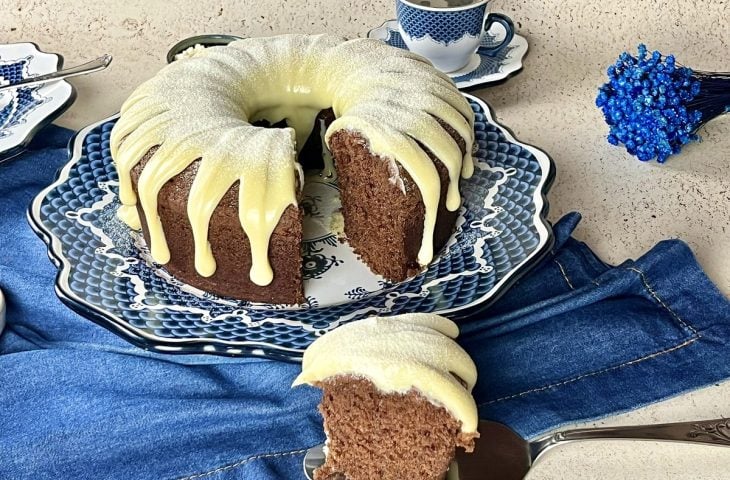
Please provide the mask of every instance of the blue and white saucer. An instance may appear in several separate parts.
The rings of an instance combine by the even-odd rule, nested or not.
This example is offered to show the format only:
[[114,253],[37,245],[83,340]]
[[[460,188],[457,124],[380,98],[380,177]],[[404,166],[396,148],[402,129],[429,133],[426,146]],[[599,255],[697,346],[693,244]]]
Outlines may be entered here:
[[[468,65],[462,69],[448,74],[454,81],[459,89],[474,88],[502,81],[520,72],[523,67],[522,61],[528,50],[528,43],[526,38],[516,33],[511,43],[496,55],[490,55],[475,53]],[[384,41],[390,45],[404,49],[408,49],[399,32],[397,20],[389,20],[382,25],[368,32],[368,37]],[[498,43],[492,35],[486,34],[482,40],[482,46],[491,47]]]
[[[43,85],[0,92],[0,162],[21,153],[40,129],[52,121],[72,105],[75,99],[75,91],[71,84],[65,81],[57,81]],[[13,44],[0,45],[0,84],[15,83],[22,79],[56,71],[62,67],[63,59],[61,55],[42,52],[34,43],[17,43]]]
[[56,290],[63,301],[71,308],[146,349],[169,353],[206,353],[298,359],[306,347],[319,336],[341,324],[376,314],[387,315],[409,312],[439,312],[457,320],[487,306],[548,252],[553,242],[551,228],[545,217],[547,210],[546,194],[555,172],[550,158],[537,148],[518,142],[507,129],[496,124],[487,105],[477,98],[468,96],[476,115],[476,168],[472,178],[462,181],[461,189],[464,200],[452,239],[425,272],[402,283],[392,284],[371,273],[346,244],[338,242],[331,217],[338,207],[337,185],[323,179],[308,182],[301,205],[305,211],[303,255],[304,291],[307,303],[295,306],[257,304],[214,296],[179,282],[152,261],[140,233],[132,231],[115,216],[119,205],[117,173],[109,152],[109,135],[117,117],[109,118],[83,129],[72,142],[70,162],[59,172],[58,179],[36,197],[29,210],[30,223],[48,245],[50,257],[59,269]]

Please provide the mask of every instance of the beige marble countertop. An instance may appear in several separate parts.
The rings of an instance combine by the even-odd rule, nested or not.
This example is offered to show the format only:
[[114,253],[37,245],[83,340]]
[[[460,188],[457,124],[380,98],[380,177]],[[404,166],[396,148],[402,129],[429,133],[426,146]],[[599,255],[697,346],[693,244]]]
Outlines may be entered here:
[[[559,173],[549,196],[552,221],[573,210],[580,210],[585,217],[575,233],[609,263],[637,257],[663,238],[681,238],[691,246],[705,270],[727,296],[730,291],[730,115],[715,121],[702,131],[704,142],[691,146],[664,166],[639,162],[605,141],[606,127],[593,101],[606,67],[623,51],[643,42],[664,52],[673,52],[684,64],[703,70],[730,70],[730,2],[726,0],[629,0],[601,1],[572,0],[494,0],[492,9],[509,14],[531,45],[523,73],[503,84],[475,92],[493,107],[498,120],[511,128],[520,140],[540,146],[554,158]],[[74,105],[57,123],[75,129],[115,113],[131,89],[162,67],[167,49],[179,39],[198,33],[230,33],[249,37],[291,32],[334,32],[355,38],[394,16],[394,0],[178,0],[174,2],[161,0],[0,0],[0,43],[35,41],[45,50],[64,54],[68,67],[108,52],[115,56],[108,71],[72,80],[80,95]],[[528,478],[535,480],[604,479],[730,479],[730,449],[654,443],[593,442],[566,446],[549,454]],[[730,416],[730,381],[629,413],[600,421],[598,425],[676,421]]]

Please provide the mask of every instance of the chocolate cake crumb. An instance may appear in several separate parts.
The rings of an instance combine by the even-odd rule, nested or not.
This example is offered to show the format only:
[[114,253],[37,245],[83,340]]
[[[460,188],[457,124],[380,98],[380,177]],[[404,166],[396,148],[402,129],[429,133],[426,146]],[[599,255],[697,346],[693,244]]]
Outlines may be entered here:
[[[391,181],[393,174],[390,160],[373,154],[365,138],[358,133],[343,130],[334,133],[330,139],[330,146],[334,157],[340,189],[346,236],[351,246],[372,271],[394,282],[399,282],[419,273],[422,269],[417,260],[423,234],[425,208],[419,189],[408,173],[398,165],[396,174],[402,182],[403,188],[396,182]],[[458,211],[451,212],[446,207],[446,195],[449,183],[448,170],[434,155],[424,148],[434,162],[440,178],[441,189],[433,242],[435,255],[441,250],[452,234]],[[465,149],[465,143],[454,131],[449,128],[451,134],[458,137],[461,147]]]
[[[187,213],[187,201],[200,161],[196,160],[185,170],[171,180],[161,189],[158,199],[158,211],[170,252],[170,260],[164,267],[170,274],[195,287],[221,296],[274,304],[298,304],[304,301],[301,266],[302,210],[292,205],[286,209],[271,237],[268,254],[274,276],[272,283],[266,286],[258,286],[250,280],[251,255],[249,241],[240,224],[238,213],[238,184],[233,185],[224,196],[211,218],[209,238],[217,267],[212,277],[200,277],[194,266],[194,241]],[[422,268],[416,261],[422,238],[425,209],[420,192],[408,173],[397,163],[372,154],[365,139],[359,133],[341,130],[333,134],[330,140],[340,188],[344,221],[344,237],[372,271],[396,283],[419,273]],[[458,213],[448,211],[445,205],[449,180],[447,168],[422,145],[434,162],[441,180],[441,191],[434,236],[434,253],[438,253],[451,236]],[[322,132],[334,119],[332,109],[322,110],[315,123],[315,127],[299,159],[306,168],[321,168],[322,144],[320,140]],[[139,176],[158,147],[153,147],[132,170],[132,183],[136,193]],[[466,143],[450,126],[439,120],[443,128],[456,140],[463,153]],[[140,203],[137,207],[145,240],[149,243],[149,234]],[[260,123],[271,128],[282,127],[282,123],[271,125]]]
[[[209,231],[209,239],[217,267],[212,277],[201,277],[194,268],[194,240],[187,212],[187,199],[200,162],[195,160],[188,168],[165,184],[158,195],[158,211],[170,252],[170,261],[163,267],[173,276],[200,289],[219,295],[259,302],[279,304],[295,304],[304,302],[301,267],[302,213],[296,206],[290,206],[286,209],[272,235],[269,247],[269,257],[274,274],[273,282],[266,286],[258,286],[250,280],[249,273],[252,262],[249,240],[240,224],[238,213],[238,182],[229,189],[212,215]],[[136,192],[138,179],[145,165],[157,148],[152,148],[132,171],[132,183]],[[149,245],[149,233],[139,201],[137,207],[145,240]]]
[[351,376],[338,376],[317,384],[324,391],[319,409],[324,419],[324,426],[328,439],[328,452],[324,465],[315,471],[315,480],[443,480],[458,446],[472,452],[477,434],[465,434],[460,431],[460,423],[443,407],[434,404],[417,391],[412,390],[405,394],[390,394],[381,392],[368,380]]

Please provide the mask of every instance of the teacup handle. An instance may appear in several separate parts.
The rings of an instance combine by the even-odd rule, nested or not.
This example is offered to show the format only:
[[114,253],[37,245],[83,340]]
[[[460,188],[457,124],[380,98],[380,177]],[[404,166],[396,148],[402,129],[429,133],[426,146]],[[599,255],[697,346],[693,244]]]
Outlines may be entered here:
[[512,20],[506,15],[499,13],[490,13],[485,20],[483,31],[485,35],[495,23],[501,24],[504,28],[506,32],[505,37],[499,45],[487,47],[485,46],[480,46],[477,53],[491,55],[495,55],[509,45],[514,36],[515,30]]

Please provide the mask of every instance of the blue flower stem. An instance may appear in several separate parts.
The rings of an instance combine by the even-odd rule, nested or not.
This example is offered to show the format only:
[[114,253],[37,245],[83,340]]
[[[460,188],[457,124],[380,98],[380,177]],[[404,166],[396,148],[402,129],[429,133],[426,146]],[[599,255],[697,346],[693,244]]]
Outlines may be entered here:
[[703,72],[695,71],[693,76],[699,80],[700,84],[700,93],[688,104],[692,108],[698,110],[702,113],[702,118],[701,123],[698,128],[715,118],[726,113],[730,112],[730,72],[717,73]]

